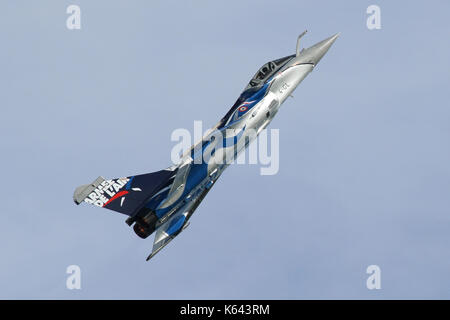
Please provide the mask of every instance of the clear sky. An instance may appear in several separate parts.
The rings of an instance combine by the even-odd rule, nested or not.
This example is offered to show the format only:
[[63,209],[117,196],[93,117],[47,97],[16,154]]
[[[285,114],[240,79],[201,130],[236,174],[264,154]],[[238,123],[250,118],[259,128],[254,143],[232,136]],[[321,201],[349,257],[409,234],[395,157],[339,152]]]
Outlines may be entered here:
[[[450,3],[446,1],[215,1],[7,0],[0,3],[0,101],[1,107],[0,142],[2,167],[0,242],[0,298],[112,299],[203,299],[404,298],[450,298],[450,111],[449,107],[450,69]],[[261,177],[258,165],[238,165],[229,167],[192,217],[190,227],[149,262],[144,262],[152,247],[152,239],[140,240],[124,222],[126,216],[87,205],[76,206],[72,201],[73,189],[100,176],[111,178],[155,171],[170,166],[171,132],[179,127],[192,130],[194,120],[203,120],[205,126],[212,126],[225,114],[255,71],[265,62],[294,53],[297,35],[308,28],[303,44],[307,47],[339,31],[341,36],[315,69],[288,99],[269,128],[280,129],[280,173]],[[81,30],[66,29],[66,9],[71,3],[81,6]],[[81,267],[81,290],[66,289],[66,267],[74,264]],[[381,290],[366,289],[366,267],[375,264],[381,268]],[[381,7],[381,30],[368,30],[366,8],[373,3]]]

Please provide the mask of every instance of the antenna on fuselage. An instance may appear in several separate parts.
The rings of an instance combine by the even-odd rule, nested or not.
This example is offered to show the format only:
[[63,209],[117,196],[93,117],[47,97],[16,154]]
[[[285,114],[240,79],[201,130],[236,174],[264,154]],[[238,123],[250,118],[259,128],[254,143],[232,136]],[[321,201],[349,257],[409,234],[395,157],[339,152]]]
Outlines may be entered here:
[[306,30],[298,36],[296,50],[296,55],[297,57],[300,53],[300,40],[307,32],[307,30]]

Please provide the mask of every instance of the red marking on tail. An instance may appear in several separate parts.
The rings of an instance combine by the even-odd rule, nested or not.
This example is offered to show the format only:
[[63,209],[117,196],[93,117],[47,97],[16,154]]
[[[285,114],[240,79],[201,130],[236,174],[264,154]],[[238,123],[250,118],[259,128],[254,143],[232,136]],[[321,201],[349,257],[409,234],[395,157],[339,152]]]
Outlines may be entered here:
[[121,191],[116,194],[103,205],[103,207],[104,207],[110,203],[111,202],[118,198],[120,198],[120,197],[125,195],[129,193],[128,191]]

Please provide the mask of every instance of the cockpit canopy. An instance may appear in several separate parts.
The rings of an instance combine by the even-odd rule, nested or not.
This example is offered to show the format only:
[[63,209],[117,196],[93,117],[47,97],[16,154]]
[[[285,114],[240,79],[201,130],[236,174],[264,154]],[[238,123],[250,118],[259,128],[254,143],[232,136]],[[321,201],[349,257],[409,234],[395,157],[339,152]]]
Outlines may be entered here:
[[[295,55],[290,55],[267,63],[262,66],[250,81],[235,103],[227,113],[221,120],[217,125],[217,128],[221,128],[234,119],[235,121],[234,115],[239,116],[243,111],[235,113],[236,109],[238,108],[248,99],[259,92],[263,86],[266,81],[286,64],[291,58],[295,57]],[[261,97],[257,98],[260,99]]]
[[258,86],[262,84],[269,78],[279,69],[290,59],[294,57],[296,55],[291,55],[286,57],[285,57],[272,61],[269,62],[265,64],[261,67],[250,81],[245,90]]

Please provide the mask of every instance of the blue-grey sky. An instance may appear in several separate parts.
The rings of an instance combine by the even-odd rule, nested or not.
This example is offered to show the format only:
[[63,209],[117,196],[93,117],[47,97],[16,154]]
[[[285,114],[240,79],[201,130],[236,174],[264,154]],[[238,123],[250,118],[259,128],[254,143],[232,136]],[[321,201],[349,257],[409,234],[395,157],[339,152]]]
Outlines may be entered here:
[[[0,3],[0,79],[2,176],[0,298],[113,299],[220,299],[224,298],[311,299],[450,298],[450,111],[449,107],[450,61],[449,1],[408,2],[378,1],[127,1],[52,0],[30,1],[8,0]],[[193,129],[193,120],[203,120],[206,127],[215,124],[229,109],[249,79],[264,62],[294,53],[297,34],[308,28],[303,44],[307,47],[339,31],[341,35],[322,61],[294,92],[294,98],[287,100],[270,127],[280,129],[280,172],[274,176],[260,176],[257,165],[238,165],[229,167],[190,220],[191,226],[147,264],[144,260],[152,248],[152,239],[142,240],[124,223],[126,216],[87,205],[75,206],[71,199],[74,188],[101,176],[111,178],[155,171],[170,166],[171,132],[177,128]],[[82,273],[82,290],[66,290],[67,265],[80,265]],[[66,9],[71,3],[81,6],[81,30],[66,29]],[[366,29],[366,8],[373,3],[381,7],[381,30]],[[381,267],[381,290],[366,289],[366,267],[375,264]]]

